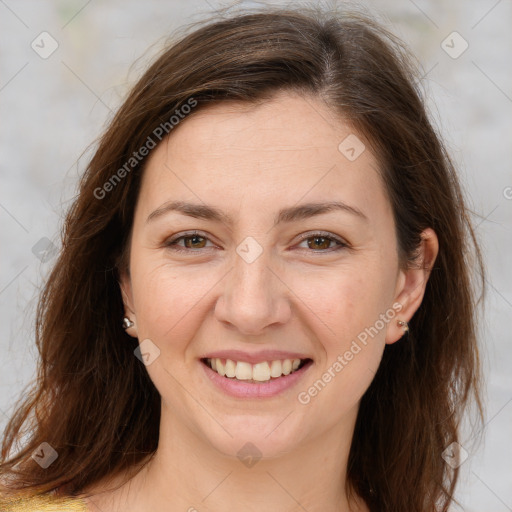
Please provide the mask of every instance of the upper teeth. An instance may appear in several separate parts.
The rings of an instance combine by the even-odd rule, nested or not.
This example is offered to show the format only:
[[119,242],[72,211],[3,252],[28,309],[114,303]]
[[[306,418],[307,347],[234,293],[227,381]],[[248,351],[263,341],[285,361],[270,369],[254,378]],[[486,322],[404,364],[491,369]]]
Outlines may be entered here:
[[220,375],[241,380],[269,381],[271,377],[277,378],[283,375],[287,375],[298,369],[301,359],[294,359],[276,360],[268,362],[266,361],[255,364],[254,365],[247,362],[239,361],[235,361],[228,359],[213,358],[206,360],[210,367]]

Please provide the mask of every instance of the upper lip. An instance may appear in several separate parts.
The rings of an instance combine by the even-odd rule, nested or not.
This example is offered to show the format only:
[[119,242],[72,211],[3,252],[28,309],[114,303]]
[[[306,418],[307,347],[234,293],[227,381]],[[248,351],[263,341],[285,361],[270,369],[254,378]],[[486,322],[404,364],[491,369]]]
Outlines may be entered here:
[[293,359],[312,359],[308,356],[300,353],[277,350],[263,350],[258,352],[250,353],[239,350],[218,350],[204,355],[201,359],[207,358],[212,359],[216,358],[223,359],[229,359],[235,361],[240,361],[254,364],[266,361]]

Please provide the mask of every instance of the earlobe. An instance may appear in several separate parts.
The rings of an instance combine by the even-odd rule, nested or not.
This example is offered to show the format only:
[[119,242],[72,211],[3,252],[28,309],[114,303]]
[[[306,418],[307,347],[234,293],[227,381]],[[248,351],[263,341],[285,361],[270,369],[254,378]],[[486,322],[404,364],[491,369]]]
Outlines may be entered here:
[[404,337],[407,339],[409,331],[409,326],[407,321],[399,319],[397,319],[396,322],[390,324],[387,330],[385,344],[392,344],[400,340]]
[[122,325],[126,332],[132,337],[137,338],[136,316],[133,305],[132,290],[130,277],[127,272],[121,272],[120,277],[119,284],[123,302],[125,311],[125,315],[122,321]]
[[135,338],[138,338],[137,331],[135,323],[135,318],[131,319],[130,317],[126,316],[125,316],[122,321],[122,325],[126,332],[131,336]]
[[402,338],[404,334],[408,333],[409,329],[408,323],[420,306],[425,293],[427,283],[439,250],[438,239],[436,234],[432,228],[426,228],[421,235],[421,241],[415,261],[411,267],[401,270],[397,283],[395,302],[401,304],[402,306],[396,323],[390,323],[386,335],[386,343],[391,344]]

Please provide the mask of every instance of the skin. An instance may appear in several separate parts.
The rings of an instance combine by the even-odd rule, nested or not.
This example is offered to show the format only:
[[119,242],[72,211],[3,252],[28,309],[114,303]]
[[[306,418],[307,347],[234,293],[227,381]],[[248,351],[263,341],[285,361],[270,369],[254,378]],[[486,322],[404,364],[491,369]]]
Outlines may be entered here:
[[[273,510],[342,511],[367,509],[364,503],[345,494],[346,466],[360,399],[370,384],[379,365],[385,345],[397,342],[405,332],[396,319],[409,321],[421,303],[429,273],[438,251],[437,237],[431,229],[425,230],[416,268],[400,269],[392,210],[379,171],[379,163],[368,147],[355,161],[349,161],[337,147],[353,130],[319,99],[282,91],[269,101],[257,106],[234,102],[216,104],[192,114],[149,157],[136,207],[131,243],[129,270],[120,279],[127,315],[136,324],[127,332],[141,341],[149,338],[160,350],[160,356],[146,368],[163,400],[158,451],[144,469],[118,490],[103,492],[107,487],[98,484],[87,504],[92,511],[224,511],[234,505],[255,512]],[[315,362],[297,385],[274,398],[241,400],[227,396],[212,385],[200,366],[199,357],[216,349],[238,349],[251,352],[266,348],[298,351],[309,355]],[[396,303],[403,309],[380,330],[308,404],[300,403],[296,396],[316,382],[361,333]],[[273,227],[274,216],[281,207],[338,200],[362,211],[366,220],[346,211],[334,211]],[[194,218],[171,211],[148,222],[148,216],[171,199],[213,205],[233,217],[234,224]],[[249,235],[261,245],[262,254],[250,264],[237,254],[236,247]],[[236,454],[248,441],[257,447],[263,458],[250,468],[241,463]],[[191,230],[200,230],[202,238],[186,248],[182,239],[176,243],[188,253],[175,252],[165,241]],[[320,230],[342,238],[349,246],[338,249],[336,241],[315,243],[314,236],[301,241],[298,236]]]

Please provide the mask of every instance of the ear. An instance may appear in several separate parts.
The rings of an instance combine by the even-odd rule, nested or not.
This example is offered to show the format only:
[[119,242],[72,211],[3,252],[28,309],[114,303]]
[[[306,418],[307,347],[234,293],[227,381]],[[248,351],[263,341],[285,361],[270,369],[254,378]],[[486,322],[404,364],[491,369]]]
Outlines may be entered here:
[[398,321],[402,321],[409,322],[419,307],[423,299],[429,276],[437,256],[439,248],[438,239],[436,234],[432,228],[426,228],[421,235],[421,241],[414,264],[409,268],[400,270],[396,286],[394,303],[400,304],[401,308],[397,314],[395,319],[389,324],[386,335],[386,343],[391,344],[399,340],[404,335],[404,328],[398,325]]
[[137,338],[137,327],[136,316],[134,307],[133,302],[133,298],[131,280],[128,270],[124,270],[119,273],[120,278],[119,283],[123,301],[124,307],[124,317],[129,319],[134,324],[124,330],[132,337]]

